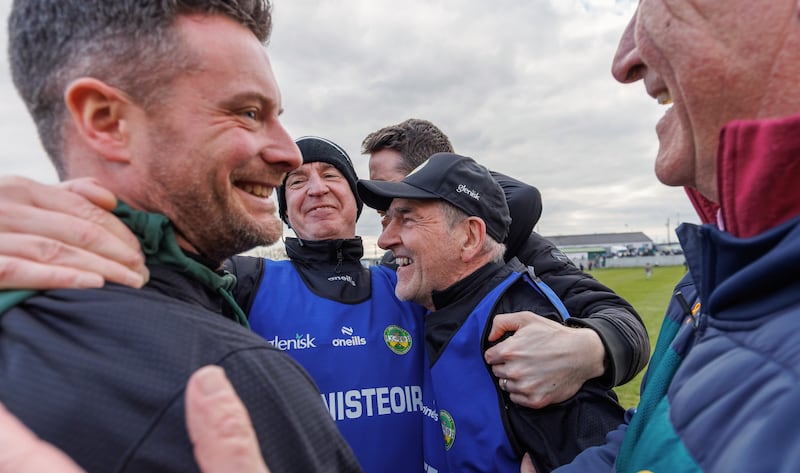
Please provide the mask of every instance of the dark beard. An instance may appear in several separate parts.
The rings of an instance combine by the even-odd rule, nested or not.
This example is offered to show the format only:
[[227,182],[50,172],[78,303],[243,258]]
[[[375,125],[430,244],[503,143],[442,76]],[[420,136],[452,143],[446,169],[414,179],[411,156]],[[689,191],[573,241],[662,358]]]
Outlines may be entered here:
[[[201,255],[221,263],[230,257],[258,246],[273,244],[281,238],[283,227],[276,215],[267,216],[261,221],[256,221],[235,203],[231,190],[218,188],[212,177],[197,170],[187,170],[185,175],[177,176],[174,169],[168,162],[173,151],[178,133],[171,131],[168,123],[161,122],[150,135],[151,142],[161,159],[154,161],[148,170],[150,177],[150,203],[156,207],[155,211],[165,214],[174,224],[178,234],[184,239]],[[196,149],[197,162],[213,159]]]
[[265,216],[264,221],[256,222],[231,202],[231,195],[215,188],[212,182],[195,182],[188,186],[185,181],[178,182],[169,170],[156,166],[151,169],[152,197],[150,201],[158,206],[155,211],[165,214],[173,223],[178,234],[188,242],[200,254],[215,261],[221,262],[230,257],[258,246],[274,244],[282,235],[282,223],[274,216]]
[[268,222],[259,225],[244,216],[234,212],[228,211],[231,207],[222,196],[203,199],[192,192],[184,193],[172,193],[173,208],[180,220],[180,225],[176,225],[178,232],[196,248],[202,255],[215,261],[220,261],[258,246],[271,245],[279,239],[282,232],[280,221],[275,218],[274,227]]
[[201,235],[200,241],[193,242],[198,250],[204,255],[217,261],[222,261],[232,256],[246,251],[258,246],[270,245],[278,241],[279,237],[271,237],[270,232],[266,232],[261,228],[256,228],[248,223],[243,224],[225,215],[221,222]]

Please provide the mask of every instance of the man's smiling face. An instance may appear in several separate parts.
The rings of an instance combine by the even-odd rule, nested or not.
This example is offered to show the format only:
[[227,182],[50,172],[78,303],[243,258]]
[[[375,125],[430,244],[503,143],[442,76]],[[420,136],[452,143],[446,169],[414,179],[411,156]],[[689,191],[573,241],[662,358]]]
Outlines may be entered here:
[[288,174],[285,186],[287,218],[292,228],[299,238],[309,240],[321,240],[354,238],[357,216],[357,204],[349,183],[342,173],[333,165],[323,162],[309,162]]

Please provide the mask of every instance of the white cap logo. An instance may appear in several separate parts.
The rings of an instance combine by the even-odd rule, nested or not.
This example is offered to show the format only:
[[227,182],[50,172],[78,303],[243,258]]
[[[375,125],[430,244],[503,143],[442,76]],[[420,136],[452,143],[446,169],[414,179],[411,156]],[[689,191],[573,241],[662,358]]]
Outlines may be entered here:
[[467,187],[467,185],[463,184],[459,184],[456,190],[457,193],[463,193],[474,199],[479,201],[480,199],[480,193]]

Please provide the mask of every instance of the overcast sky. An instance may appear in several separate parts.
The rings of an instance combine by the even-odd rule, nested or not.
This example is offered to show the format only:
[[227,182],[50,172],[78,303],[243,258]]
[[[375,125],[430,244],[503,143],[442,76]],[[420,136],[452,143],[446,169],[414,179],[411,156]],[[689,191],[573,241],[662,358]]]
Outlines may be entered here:
[[[645,94],[642,84],[620,85],[610,75],[611,57],[637,0],[388,0],[274,0],[274,30],[268,50],[282,91],[285,109],[284,123],[294,136],[313,134],[330,138],[348,151],[362,179],[368,177],[366,156],[360,154],[360,143],[370,131],[412,117],[430,119],[449,135],[458,153],[471,156],[488,167],[537,186],[543,195],[544,213],[535,230],[545,235],[643,231],[656,242],[675,241],[674,228],[678,221],[698,221],[681,188],[668,188],[656,180],[652,167],[657,145],[654,126],[665,109]],[[0,133],[2,174],[18,174],[53,183],[57,178],[40,146],[32,122],[11,84],[8,70],[6,21],[11,0],[0,0],[0,16],[4,19],[0,41]],[[363,235],[378,235],[379,225],[374,213],[365,209],[357,231]]]

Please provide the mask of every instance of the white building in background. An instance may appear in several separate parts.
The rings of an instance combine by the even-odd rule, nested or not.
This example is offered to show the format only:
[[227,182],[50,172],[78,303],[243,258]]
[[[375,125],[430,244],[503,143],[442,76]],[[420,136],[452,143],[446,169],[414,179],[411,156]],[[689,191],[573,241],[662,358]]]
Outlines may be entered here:
[[[243,253],[243,255],[261,257],[276,260],[283,260],[288,259],[285,249],[284,242],[281,240],[272,245],[266,246],[259,246]],[[364,253],[362,261],[366,266],[377,263],[385,252],[377,246],[377,236],[364,236],[362,238],[364,249]]]
[[[595,267],[638,266],[656,257],[651,264],[660,265],[675,265],[682,264],[683,258],[679,245],[654,244],[653,240],[642,232],[627,232],[623,233],[613,233],[545,236],[579,267],[590,268],[589,261]],[[385,252],[377,244],[378,236],[362,236],[364,251],[362,262],[364,266],[377,265]],[[288,259],[283,240],[272,245],[257,247],[242,254],[278,260]]]
[[641,232],[626,232],[624,233],[605,233],[593,234],[545,236],[579,266],[582,264],[587,267],[590,261],[601,266],[609,258],[617,258],[635,256],[647,256],[655,254],[655,246],[651,238]]
[[609,267],[632,267],[643,266],[648,263],[654,266],[661,266],[680,265],[684,263],[684,257],[679,245],[654,244],[648,236],[641,232],[626,232],[624,233],[615,233],[549,236],[545,237],[552,242],[562,251],[579,267],[586,269]]
[[286,260],[288,257],[285,248],[284,242],[281,240],[272,245],[266,246],[259,246],[245,252],[242,255],[259,257],[274,260]]

